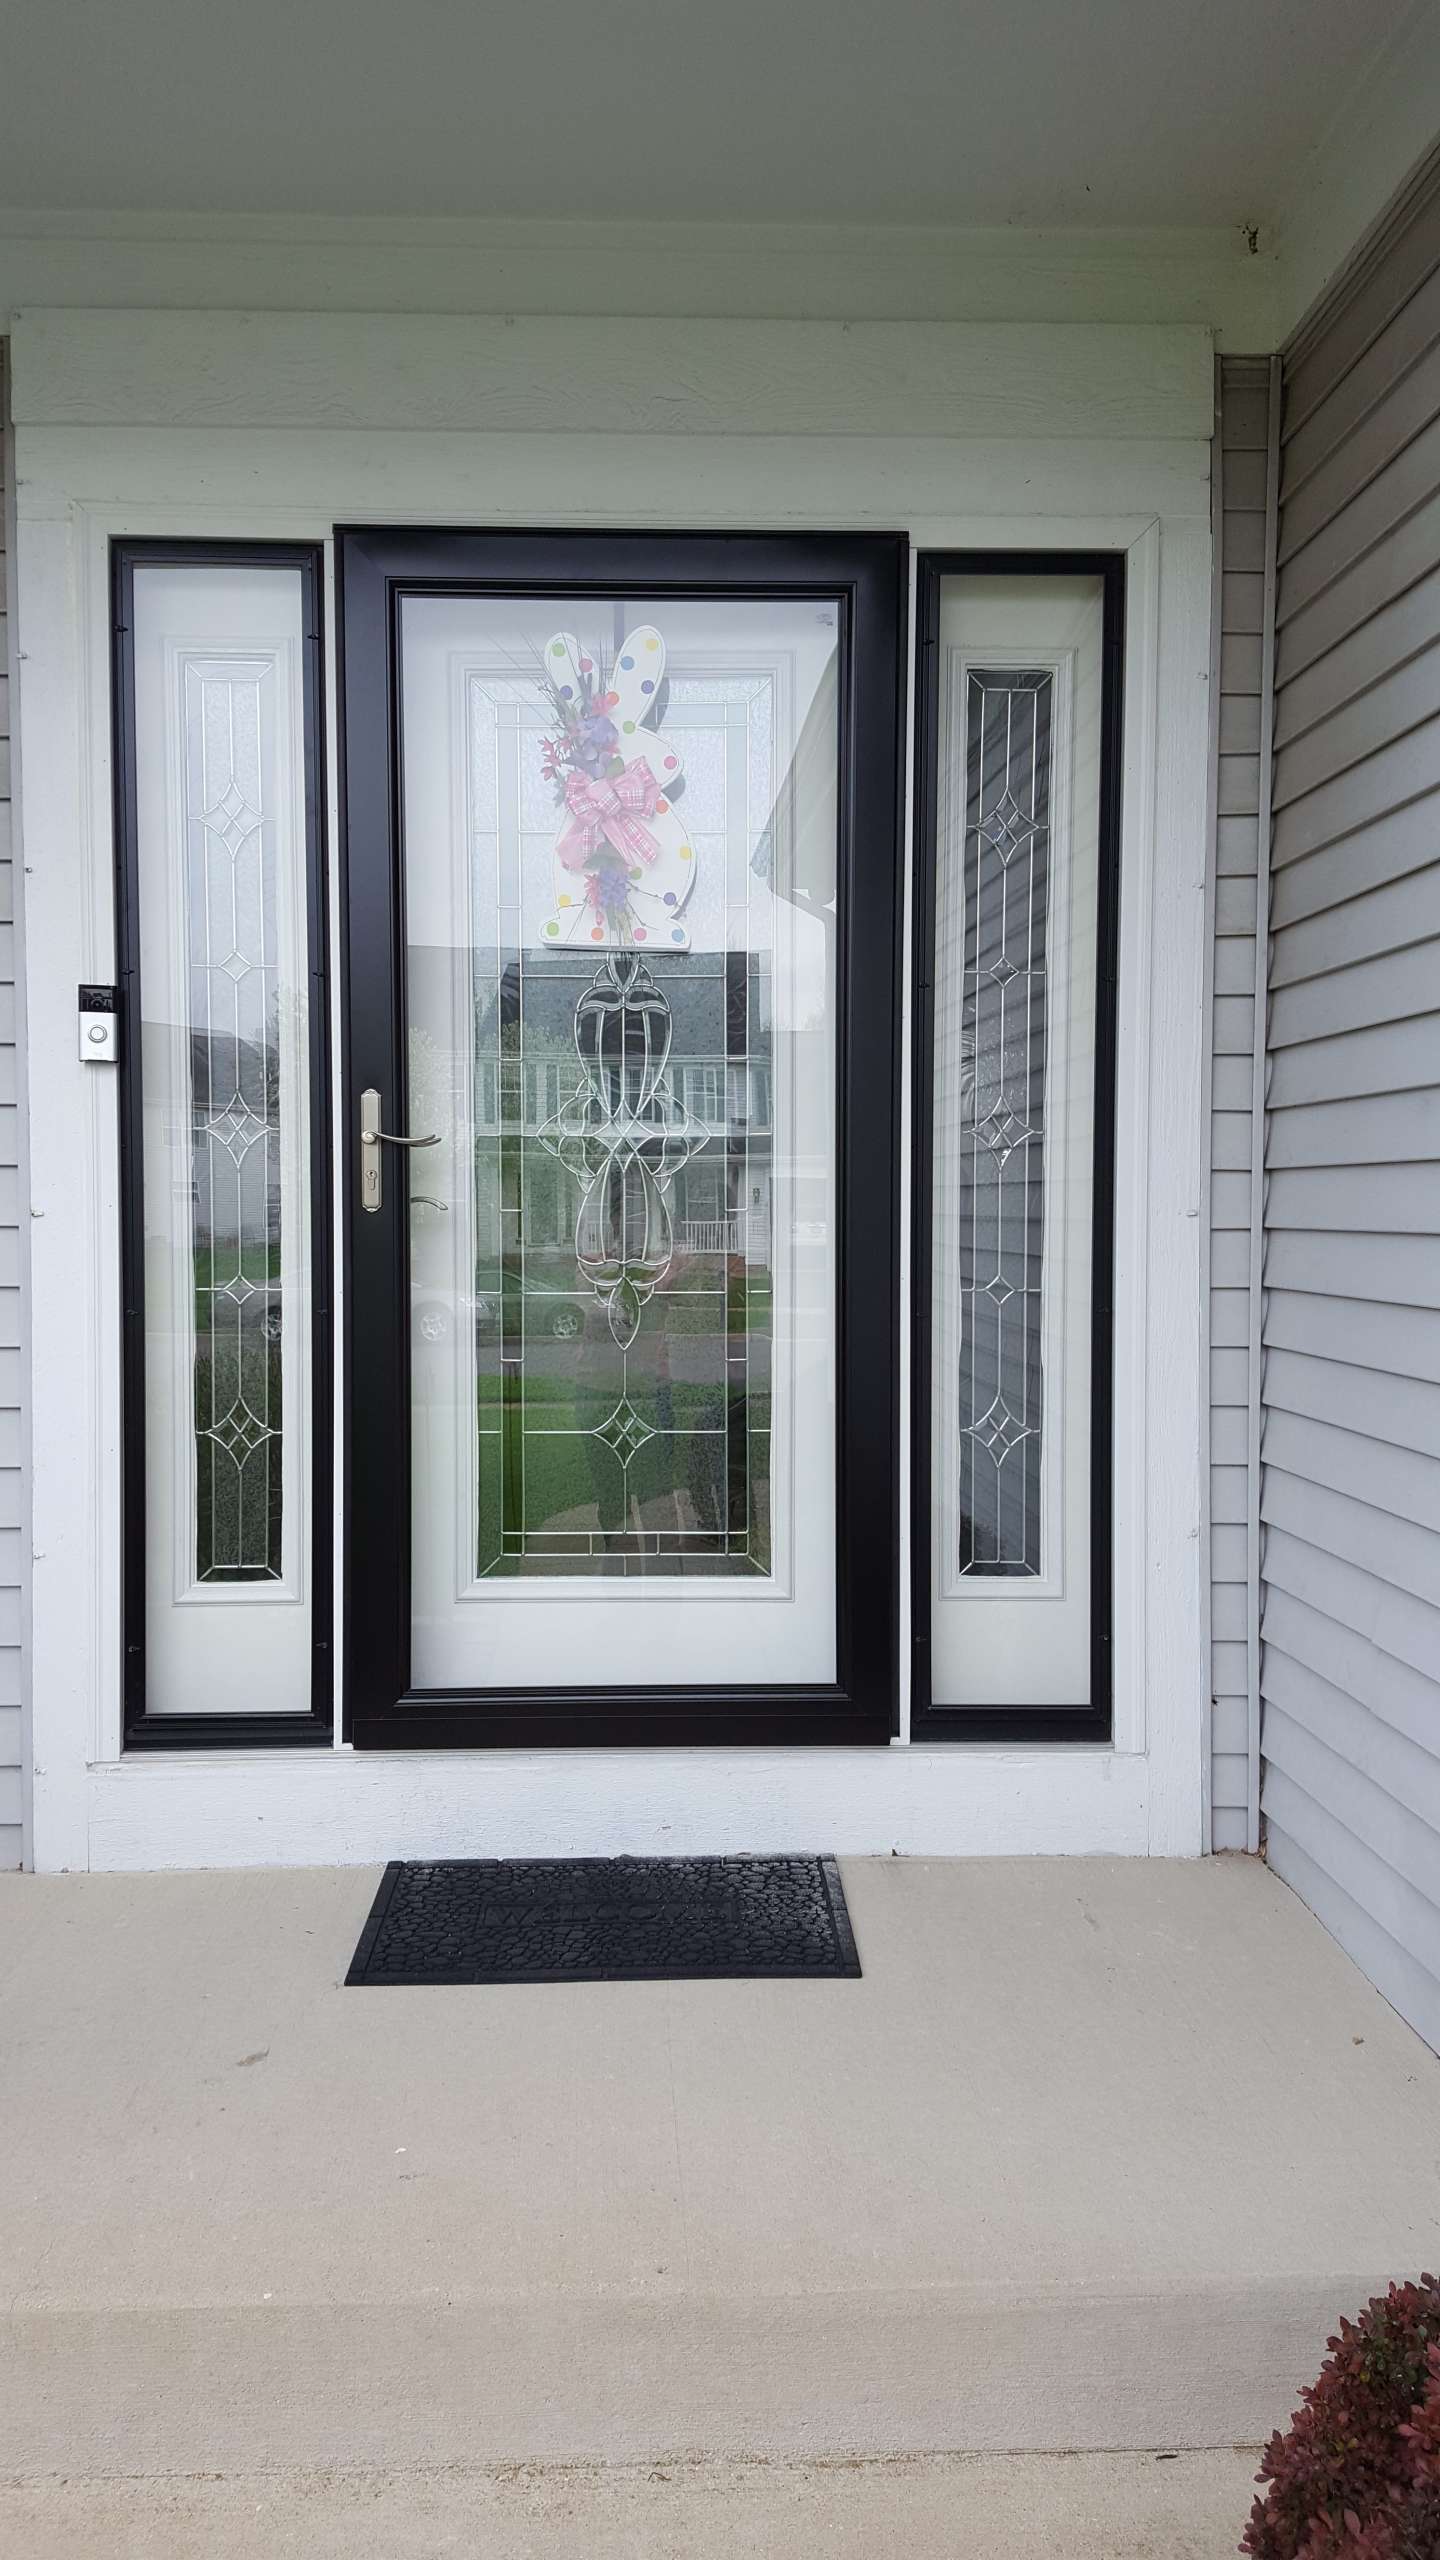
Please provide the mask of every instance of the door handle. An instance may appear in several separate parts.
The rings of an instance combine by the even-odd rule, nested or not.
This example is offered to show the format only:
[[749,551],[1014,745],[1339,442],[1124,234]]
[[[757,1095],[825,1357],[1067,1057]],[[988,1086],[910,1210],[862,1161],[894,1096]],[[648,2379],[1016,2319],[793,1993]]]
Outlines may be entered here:
[[387,1132],[381,1127],[382,1097],[377,1089],[367,1088],[360,1098],[361,1204],[363,1211],[377,1213],[383,1204],[382,1145],[394,1145],[408,1150],[432,1147],[441,1142],[439,1133],[422,1136],[412,1136]]

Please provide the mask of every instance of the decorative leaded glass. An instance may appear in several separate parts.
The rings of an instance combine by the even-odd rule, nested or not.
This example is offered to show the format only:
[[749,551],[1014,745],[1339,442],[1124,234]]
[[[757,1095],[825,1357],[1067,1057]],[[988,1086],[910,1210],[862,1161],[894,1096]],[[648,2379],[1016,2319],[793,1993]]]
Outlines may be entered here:
[[970,667],[965,679],[964,949],[961,988],[958,1234],[960,1317],[958,1571],[964,1576],[1023,1577],[1040,1575],[1043,1405],[1042,1338],[1046,1036],[1053,676],[1050,671]]
[[[546,750],[551,714],[535,680],[473,671],[468,680],[470,832],[475,916],[498,915],[505,940],[473,944],[478,1576],[730,1577],[771,1573],[770,1498],[773,895],[755,848],[774,848],[775,677],[762,673],[672,671],[665,681],[662,745],[669,758],[678,860],[694,866],[682,899],[654,897],[614,942],[594,927],[550,929],[557,793]],[[435,1109],[412,1039],[412,1109]],[[650,826],[655,803],[637,801],[638,824]]]
[[274,813],[266,809],[262,733],[275,676],[273,661],[192,659],[183,665],[183,729],[191,1096],[191,1219],[194,1286],[195,1572],[201,1584],[278,1580],[282,1574],[281,1203],[277,940]]

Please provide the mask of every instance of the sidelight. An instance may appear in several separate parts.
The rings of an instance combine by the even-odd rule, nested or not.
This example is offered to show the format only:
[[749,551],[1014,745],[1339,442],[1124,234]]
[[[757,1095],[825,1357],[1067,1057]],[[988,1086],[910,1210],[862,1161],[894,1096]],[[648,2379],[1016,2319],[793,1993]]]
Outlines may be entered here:
[[132,1718],[311,1714],[316,1599],[312,1529],[316,1371],[312,1143],[316,930],[311,889],[315,746],[310,658],[314,577],[309,555],[165,556],[140,547],[120,560],[121,924],[126,1036],[128,1439],[135,1505],[127,1526],[126,1680]]
[[922,601],[931,692],[922,706],[927,830],[920,868],[922,965],[920,1234],[923,1326],[917,1361],[917,1493],[928,1528],[917,1572],[917,1716],[994,1717],[1104,1717],[1109,1680],[1109,1180],[1113,1015],[1112,740],[1119,597],[1114,569],[1060,563],[997,575],[978,559],[971,572],[926,563]]

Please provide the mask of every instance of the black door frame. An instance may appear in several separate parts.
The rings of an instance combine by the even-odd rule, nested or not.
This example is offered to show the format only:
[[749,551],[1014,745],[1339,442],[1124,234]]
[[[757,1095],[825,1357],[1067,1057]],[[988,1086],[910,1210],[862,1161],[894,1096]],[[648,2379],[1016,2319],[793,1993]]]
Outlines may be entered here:
[[[905,634],[909,553],[905,536],[876,534],[754,535],[338,527],[336,553],[340,666],[344,1240],[346,1303],[345,1557],[345,1733],[358,1748],[888,1742],[896,1727],[898,1655],[898,1490],[899,995]],[[401,1184],[390,1182],[379,1214],[358,1212],[359,1093],[373,1085],[406,1127],[397,631],[403,595],[459,593],[660,596],[822,597],[841,606],[841,743],[837,960],[837,1680],[821,1685],[415,1690],[410,1685],[408,1294]]]
[[[913,957],[913,1121],[911,1439],[911,1732],[914,1739],[986,1743],[1005,1740],[1102,1742],[1111,1739],[1113,1706],[1113,1381],[1116,1056],[1126,565],[1123,552],[1023,551],[924,551],[917,561]],[[931,1684],[932,1270],[935,894],[938,853],[939,635],[942,582],[946,577],[1058,576],[1095,575],[1102,583],[1102,672],[1092,1253],[1091,1409],[1091,1626],[1089,1699],[1078,1706],[935,1704]]]

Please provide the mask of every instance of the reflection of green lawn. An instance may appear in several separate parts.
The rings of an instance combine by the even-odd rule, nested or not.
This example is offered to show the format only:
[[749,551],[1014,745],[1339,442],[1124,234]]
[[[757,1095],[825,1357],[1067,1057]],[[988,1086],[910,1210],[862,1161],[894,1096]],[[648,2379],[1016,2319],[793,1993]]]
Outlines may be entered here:
[[[721,1292],[717,1290],[687,1290],[681,1287],[666,1292],[654,1302],[662,1309],[665,1329],[676,1334],[712,1330],[716,1326]],[[772,1322],[772,1292],[768,1280],[747,1282],[732,1279],[724,1294],[728,1330],[746,1332],[752,1335],[769,1333]]]
[[[283,1418],[283,1367],[280,1346],[253,1335],[238,1358],[233,1340],[223,1337],[217,1345],[200,1323],[195,1344],[192,1388],[196,1446],[196,1554],[199,1571],[212,1577],[280,1572],[282,1481],[279,1452]],[[210,1428],[239,1400],[276,1438],[255,1444],[247,1454],[221,1454],[208,1436]],[[262,1546],[260,1525],[262,1509],[269,1515]],[[242,1482],[245,1490],[243,1534],[240,1499]]]
[[236,1247],[197,1247],[193,1259],[194,1284],[198,1295],[216,1287],[231,1285],[242,1279],[257,1287],[277,1285],[281,1278],[281,1248],[278,1242],[262,1242],[246,1244],[238,1253]]
[[[523,1515],[532,1529],[559,1522],[575,1527],[633,1525],[637,1509],[655,1525],[667,1525],[655,1507],[681,1494],[687,1523],[692,1514],[708,1525],[720,1526],[725,1478],[725,1386],[670,1384],[662,1408],[651,1389],[634,1391],[637,1406],[647,1421],[663,1410],[666,1424],[636,1451],[625,1470],[608,1444],[594,1437],[617,1403],[614,1384],[598,1389],[584,1380],[530,1377],[524,1386]],[[512,1519],[519,1513],[522,1446],[518,1412],[507,1427],[503,1407],[505,1381],[494,1376],[477,1379],[478,1424],[481,1435],[482,1552],[486,1525],[498,1531],[501,1475],[507,1463],[517,1469],[509,1511]],[[752,1432],[769,1432],[769,1391],[753,1390],[747,1404]]]

